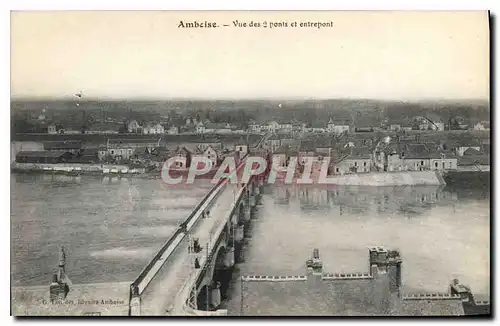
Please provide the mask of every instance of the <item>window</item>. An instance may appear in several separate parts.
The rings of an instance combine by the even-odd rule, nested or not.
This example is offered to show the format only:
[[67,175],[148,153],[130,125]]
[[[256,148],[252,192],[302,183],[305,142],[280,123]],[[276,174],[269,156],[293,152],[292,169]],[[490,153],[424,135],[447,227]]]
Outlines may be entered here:
[[438,162],[435,162],[435,166],[437,169],[438,165]]
[[366,167],[367,166],[367,162],[364,162],[364,166]]
[[114,150],[111,150],[111,154],[114,154]]
[[354,166],[357,167],[358,165],[357,161],[356,163],[355,161]]
[[339,168],[337,166],[336,170],[337,174],[339,172]]
[[[449,162],[449,168],[452,168],[452,162]],[[444,163],[443,162],[443,164],[444,164]]]
[[442,163],[442,168],[445,169],[445,162]]
[[421,165],[424,165],[424,161],[421,161]]
[[240,146],[239,149],[239,151],[242,151],[242,146]]

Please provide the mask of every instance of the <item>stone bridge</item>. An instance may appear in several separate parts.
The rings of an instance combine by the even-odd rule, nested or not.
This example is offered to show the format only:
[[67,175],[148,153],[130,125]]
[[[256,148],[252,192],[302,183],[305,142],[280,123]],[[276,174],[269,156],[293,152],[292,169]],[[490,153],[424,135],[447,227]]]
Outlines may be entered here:
[[[250,221],[251,211],[255,205],[264,183],[264,175],[250,176],[247,184],[237,183],[230,178],[224,179],[214,186],[186,220],[162,247],[152,260],[143,270],[130,287],[129,316],[159,315],[226,315],[227,311],[218,309],[222,298],[225,294],[233,267],[241,258],[241,245]],[[235,173],[241,174],[246,163],[246,157],[238,166]]]

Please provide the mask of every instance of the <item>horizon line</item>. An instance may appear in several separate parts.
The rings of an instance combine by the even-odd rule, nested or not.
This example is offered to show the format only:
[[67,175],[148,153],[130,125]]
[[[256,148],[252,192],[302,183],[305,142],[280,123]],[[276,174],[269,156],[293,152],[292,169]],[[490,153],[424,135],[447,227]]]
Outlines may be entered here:
[[[454,102],[475,101],[490,102],[490,98],[457,98],[435,97],[409,98],[380,98],[358,97],[308,97],[304,96],[290,97],[282,97],[278,96],[274,97],[155,97],[151,96],[125,97],[110,97],[102,96],[90,97],[80,98],[80,102],[91,101],[106,101],[110,102],[117,101],[236,101],[304,101],[315,100],[319,101],[340,100],[363,101],[394,102]],[[69,101],[76,101],[74,96],[57,97],[47,96],[11,96],[10,101]]]

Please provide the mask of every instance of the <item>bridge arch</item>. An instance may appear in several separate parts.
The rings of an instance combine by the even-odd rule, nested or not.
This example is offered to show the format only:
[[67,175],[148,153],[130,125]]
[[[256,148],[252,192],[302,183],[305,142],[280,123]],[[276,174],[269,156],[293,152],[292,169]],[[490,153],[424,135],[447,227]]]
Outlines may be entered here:
[[230,267],[225,264],[226,254],[228,254],[228,250],[234,250],[234,248],[227,246],[221,246],[215,256],[215,266],[211,280],[211,284],[214,285],[218,283],[220,284],[220,290],[221,298],[223,299],[227,298],[228,291],[229,285],[231,281],[234,268],[234,260]]

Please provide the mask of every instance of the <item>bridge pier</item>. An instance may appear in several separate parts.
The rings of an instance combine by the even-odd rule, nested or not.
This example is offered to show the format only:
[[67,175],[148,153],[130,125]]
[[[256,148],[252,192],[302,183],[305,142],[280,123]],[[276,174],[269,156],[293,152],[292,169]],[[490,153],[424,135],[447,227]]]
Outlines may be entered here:
[[251,208],[252,207],[249,206],[245,207],[243,214],[244,213],[243,219],[245,222],[250,220],[251,216]]
[[250,193],[249,200],[249,205],[250,207],[254,207],[256,204],[255,195],[251,194]]
[[241,242],[235,242],[235,263],[240,263],[244,262],[244,259],[242,251],[243,247],[243,243]]
[[235,263],[235,248],[233,247],[227,247],[225,250],[223,262],[223,266],[225,270],[226,269],[233,267]]
[[234,238],[235,242],[241,242],[244,238],[244,230],[245,228],[244,224],[238,224],[240,225],[236,225],[234,232]]

